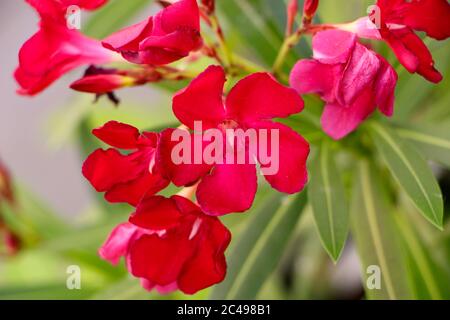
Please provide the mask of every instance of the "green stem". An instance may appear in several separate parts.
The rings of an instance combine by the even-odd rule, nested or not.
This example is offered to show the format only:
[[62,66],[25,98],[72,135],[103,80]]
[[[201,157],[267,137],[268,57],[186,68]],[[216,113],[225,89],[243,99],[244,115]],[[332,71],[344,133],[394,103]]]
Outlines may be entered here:
[[314,34],[320,31],[336,28],[332,25],[322,24],[317,25],[304,25],[291,35],[286,37],[279,51],[276,59],[272,67],[272,71],[274,75],[279,76],[280,69],[281,69],[286,58],[289,52],[300,40],[303,34]]
[[216,15],[212,14],[210,17],[211,27],[217,36],[218,42],[223,55],[223,59],[224,61],[225,67],[229,67],[232,65],[233,57],[231,50],[229,49],[224,36],[217,17]]
[[285,39],[279,51],[275,61],[272,68],[272,71],[274,75],[279,75],[279,72],[282,67],[287,55],[291,49],[292,48],[297,44],[301,37],[304,32],[304,30],[303,29],[299,29],[293,34],[286,38]]

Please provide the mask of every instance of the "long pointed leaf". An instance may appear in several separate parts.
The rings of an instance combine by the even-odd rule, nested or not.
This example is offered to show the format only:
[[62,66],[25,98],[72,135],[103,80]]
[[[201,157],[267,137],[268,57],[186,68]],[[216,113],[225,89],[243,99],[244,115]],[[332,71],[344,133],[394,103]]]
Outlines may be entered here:
[[257,297],[259,291],[268,277],[275,268],[294,230],[300,215],[306,203],[306,192],[302,192],[301,194],[287,197],[283,197],[277,194],[269,198],[266,203],[262,204],[260,211],[255,213],[254,217],[248,222],[247,227],[242,233],[242,237],[238,241],[229,259],[229,264],[228,275],[224,282],[217,286],[214,290],[211,297],[213,299],[253,299]]
[[441,191],[437,182],[431,170],[428,165],[418,152],[407,144],[391,129],[374,122],[371,126],[372,135],[378,150],[380,152],[392,174],[396,179],[399,184],[406,192],[410,198],[427,220],[442,230],[443,224],[443,200]]
[[310,171],[311,178],[308,191],[308,197],[312,205],[314,218],[321,239],[324,247],[327,252],[334,261],[337,261],[342,251],[348,234],[349,225],[348,224],[348,208],[346,200],[344,187],[336,164],[328,144],[324,143],[321,147],[317,157],[311,162]]
[[[362,162],[356,176],[353,191],[353,197],[351,213],[351,218],[352,234],[355,240],[361,264],[361,268],[367,297],[371,299],[390,299],[394,300],[411,298],[410,288],[407,281],[406,274],[405,260],[398,236],[398,232],[395,228],[395,224],[393,220],[392,213],[388,211],[384,202],[383,195],[377,176],[371,169],[367,162]],[[381,287],[369,289],[367,283],[372,274],[368,272],[370,266],[375,266],[379,268],[381,279]]]

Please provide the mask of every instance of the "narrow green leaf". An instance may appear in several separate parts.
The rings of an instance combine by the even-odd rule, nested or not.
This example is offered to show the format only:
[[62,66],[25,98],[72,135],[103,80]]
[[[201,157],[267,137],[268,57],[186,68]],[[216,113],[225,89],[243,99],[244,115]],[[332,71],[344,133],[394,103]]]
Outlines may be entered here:
[[441,230],[443,226],[443,200],[441,191],[437,182],[431,170],[426,162],[418,152],[407,144],[391,129],[374,122],[371,126],[372,135],[378,150],[384,159],[392,174],[400,185],[406,192],[410,198],[424,216],[427,219],[433,224]]
[[403,238],[404,248],[406,249],[408,260],[408,273],[410,277],[411,285],[414,290],[416,299],[429,299],[438,300],[443,298],[448,299],[450,294],[448,289],[449,275],[445,275],[434,260],[430,250],[436,250],[436,247],[426,246],[425,242],[409,220],[404,215],[398,214],[395,216],[400,236]]
[[348,233],[349,226],[348,223],[348,206],[345,197],[345,190],[336,164],[328,143],[324,142],[316,158],[311,161],[310,170],[310,181],[308,191],[308,197],[312,206],[314,219],[324,248],[333,260],[337,261],[343,249]]
[[[363,277],[363,283],[368,299],[410,299],[411,295],[406,275],[405,259],[393,218],[392,213],[387,210],[378,176],[371,169],[367,162],[362,162],[355,177],[353,192],[353,198],[351,210],[351,229],[356,245],[361,264],[361,270]],[[370,269],[374,267],[379,267],[381,288],[369,288],[368,284],[372,282],[377,275]]]
[[434,160],[450,168],[450,130],[437,126],[432,127],[430,126],[422,126],[413,125],[415,126],[401,125],[397,130],[398,134],[403,138],[411,142],[427,159]]
[[224,282],[214,288],[211,299],[253,299],[257,297],[258,293],[266,280],[274,270],[278,263],[291,236],[294,231],[301,213],[306,203],[306,193],[305,191],[300,194],[286,197],[276,194],[268,198],[267,202],[263,203],[260,210],[254,213],[254,215],[248,223],[246,228],[242,233],[229,258],[228,274]]

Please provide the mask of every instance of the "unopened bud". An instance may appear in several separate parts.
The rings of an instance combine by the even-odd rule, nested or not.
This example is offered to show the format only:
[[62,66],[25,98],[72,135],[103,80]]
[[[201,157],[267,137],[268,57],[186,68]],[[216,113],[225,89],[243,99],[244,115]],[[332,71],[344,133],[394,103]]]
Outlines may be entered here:
[[210,14],[214,12],[215,10],[215,0],[201,0],[202,5],[203,5],[206,10],[207,13]]
[[70,87],[74,90],[88,93],[105,94],[124,87],[131,86],[135,84],[135,80],[134,78],[117,74],[99,74],[95,75],[89,75],[82,78],[72,83]]
[[295,19],[298,13],[298,0],[290,0],[287,6],[287,17],[286,34],[287,36],[293,33],[293,27],[295,20]]
[[315,14],[317,10],[319,4],[319,0],[305,0],[304,5],[303,13],[304,17],[304,21],[305,20],[310,22]]

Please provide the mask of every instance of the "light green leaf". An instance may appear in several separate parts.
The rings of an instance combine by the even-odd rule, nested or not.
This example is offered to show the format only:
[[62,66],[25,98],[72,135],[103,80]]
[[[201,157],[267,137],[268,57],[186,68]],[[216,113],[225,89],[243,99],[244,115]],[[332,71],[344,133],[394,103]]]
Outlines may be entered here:
[[[405,259],[393,218],[392,213],[387,210],[380,183],[377,174],[373,172],[367,162],[362,162],[355,177],[353,192],[353,198],[351,212],[351,226],[352,234],[357,245],[357,249],[361,264],[361,270],[363,277],[363,285],[366,291],[367,297],[371,299],[410,299],[411,295],[406,276]],[[375,280],[376,274],[368,268],[373,266],[378,267],[380,272],[379,274],[381,287],[378,289],[369,289],[367,284]]]
[[246,229],[240,234],[242,235],[236,244],[229,259],[229,265],[227,279],[214,289],[211,299],[253,299],[257,297],[258,293],[263,285],[275,268],[296,226],[301,213],[306,203],[306,193],[305,191],[300,194],[286,197],[276,194],[268,198],[267,202],[263,203],[260,210],[254,213],[254,215],[248,223]]
[[426,162],[418,152],[407,144],[391,129],[374,122],[370,128],[374,140],[378,150],[384,159],[391,173],[426,219],[442,230],[443,222],[443,200],[441,191],[437,182],[431,170]]
[[450,130],[448,129],[437,126],[432,127],[430,126],[416,125],[412,126],[402,125],[397,128],[397,132],[401,137],[410,141],[427,159],[434,160],[450,167]]
[[349,226],[348,223],[348,208],[345,193],[344,186],[341,179],[338,168],[334,160],[334,156],[329,145],[326,141],[322,145],[316,158],[311,161],[310,169],[310,179],[308,191],[308,197],[312,206],[314,219],[323,245],[325,249],[333,261],[337,261],[343,249],[348,233]]

